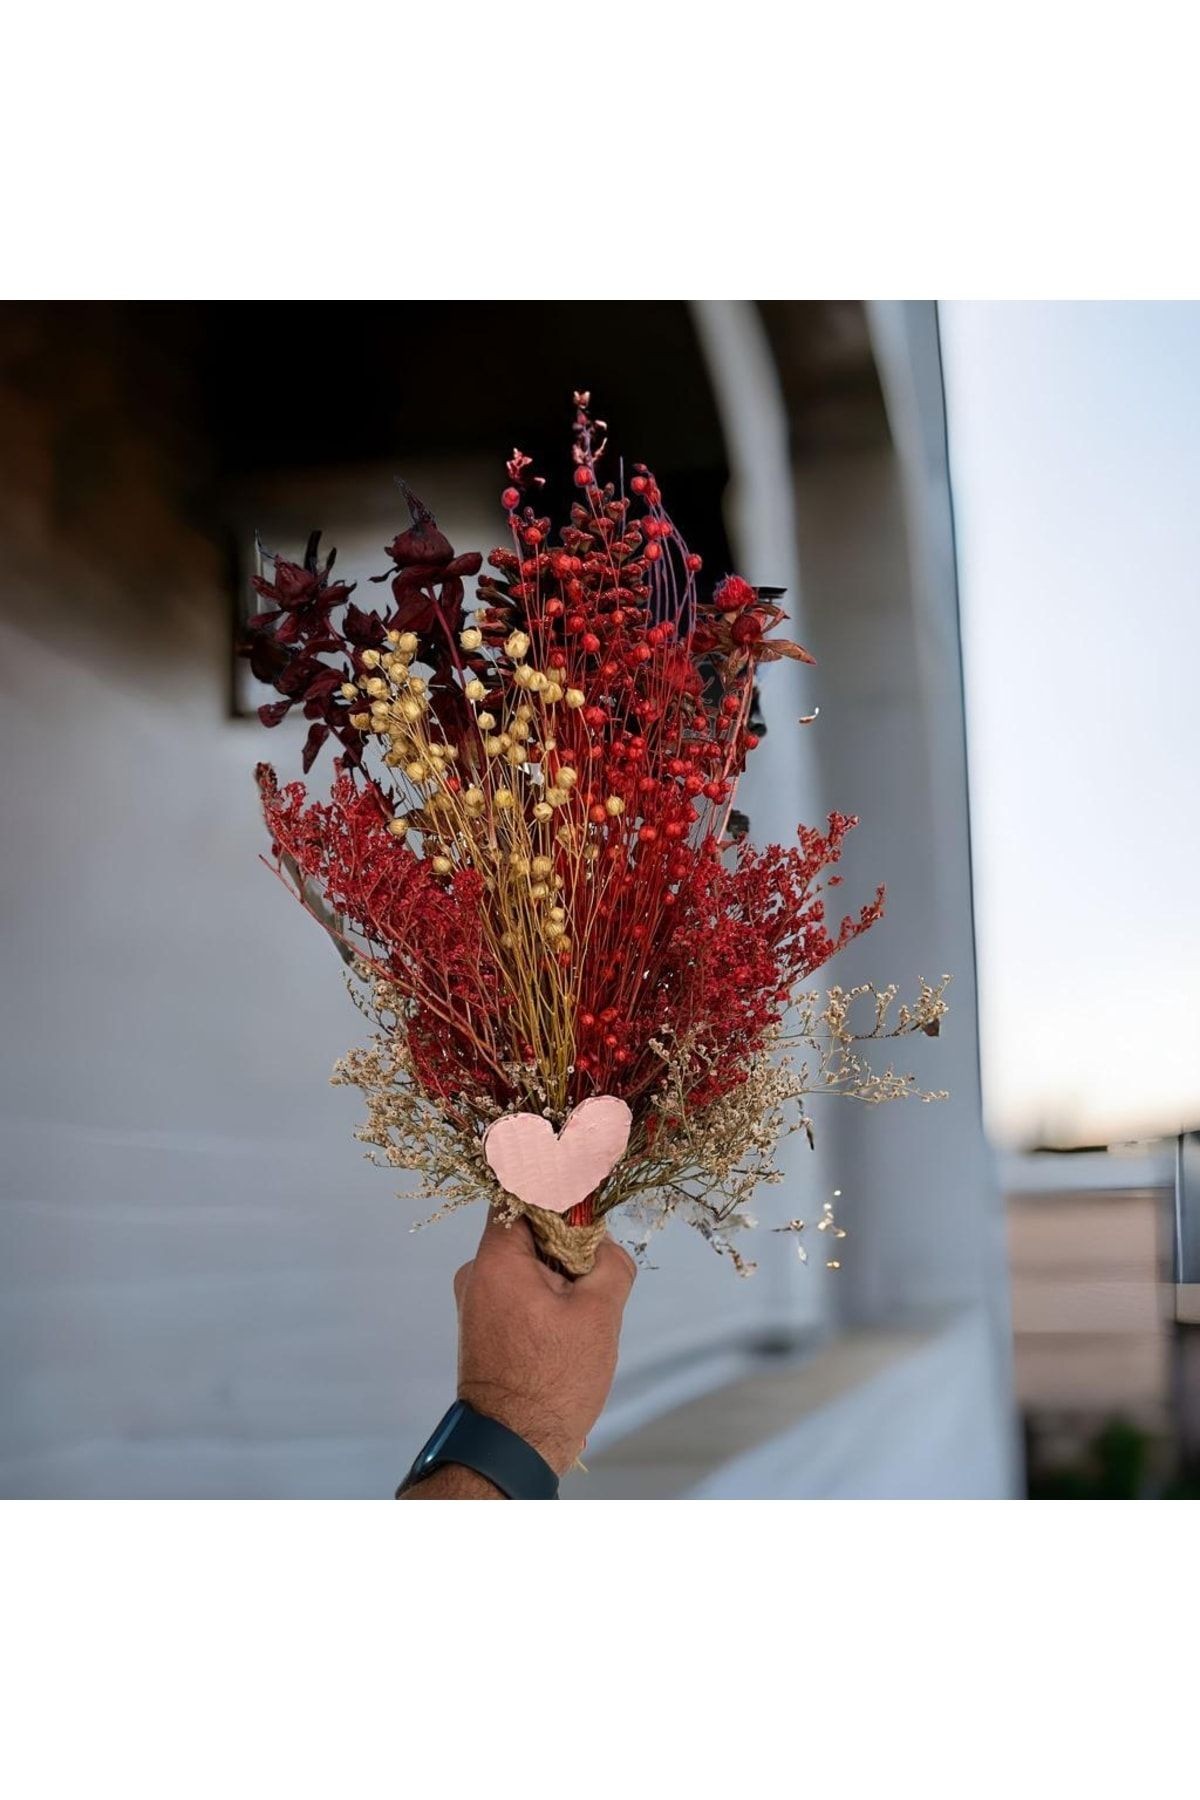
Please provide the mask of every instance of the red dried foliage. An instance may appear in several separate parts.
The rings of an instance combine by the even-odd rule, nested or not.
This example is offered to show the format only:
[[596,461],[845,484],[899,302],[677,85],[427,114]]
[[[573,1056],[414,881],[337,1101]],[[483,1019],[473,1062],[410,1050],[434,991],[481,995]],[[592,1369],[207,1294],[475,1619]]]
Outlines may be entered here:
[[855,917],[843,918],[835,933],[828,931],[820,875],[839,860],[843,841],[857,820],[831,813],[826,834],[801,826],[799,848],[739,846],[732,870],[711,854],[696,856],[671,892],[674,899],[656,915],[653,907],[643,910],[633,891],[617,940],[629,947],[613,964],[610,984],[595,963],[581,970],[576,1065],[589,1079],[580,1091],[614,1092],[632,1100],[649,1093],[662,1068],[650,1042],[692,1042],[697,1083],[690,1096],[695,1108],[739,1085],[747,1064],[783,1017],[795,991],[840,949],[875,923],[883,912],[884,889]]
[[460,870],[450,883],[433,873],[430,861],[388,835],[385,825],[392,812],[374,782],[358,783],[347,769],[338,771],[328,802],[309,802],[302,783],[280,787],[271,768],[260,764],[257,777],[275,857],[288,859],[300,876],[315,883],[347,947],[366,956],[411,1001],[410,1046],[425,1090],[446,1102],[464,1091],[489,1093],[502,1101],[511,1097],[499,1065],[507,1049],[501,1026],[509,1002],[487,950],[481,926],[482,881],[472,870]]

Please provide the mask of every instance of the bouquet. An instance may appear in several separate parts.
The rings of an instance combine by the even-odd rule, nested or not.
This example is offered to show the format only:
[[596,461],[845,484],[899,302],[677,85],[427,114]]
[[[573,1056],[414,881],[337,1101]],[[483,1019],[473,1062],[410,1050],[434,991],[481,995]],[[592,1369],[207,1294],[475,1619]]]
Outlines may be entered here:
[[[391,606],[363,611],[311,536],[303,565],[268,557],[254,586],[263,604],[243,647],[257,676],[282,696],[259,711],[271,727],[297,705],[311,723],[302,757],[306,774],[329,738],[338,746],[331,786],[319,799],[260,764],[258,778],[275,869],[339,946],[353,994],[376,1034],[340,1062],[333,1078],[362,1090],[368,1115],[358,1134],[385,1164],[417,1171],[439,1210],[483,1199],[507,1218],[527,1216],[542,1254],[570,1275],[588,1271],[610,1212],[625,1206],[648,1230],[679,1214],[748,1271],[733,1239],[759,1183],[780,1180],[772,1152],[783,1131],[813,1131],[805,1101],[816,1092],[874,1102],[920,1094],[912,1077],[868,1066],[863,1041],[938,1030],[945,984],[921,983],[911,1006],[898,1005],[895,987],[811,990],[812,975],[881,916],[885,892],[831,926],[824,901],[854,817],[832,812],[823,830],[800,824],[795,845],[753,848],[734,804],[740,773],[759,740],[755,683],[763,666],[783,656],[811,664],[809,651],[779,635],[781,594],[728,574],[708,587],[646,465],[606,479],[604,426],[576,394],[569,521],[555,532],[528,457],[514,450],[502,499],[509,541],[490,555],[457,554],[424,505],[404,489],[411,521],[388,547]],[[474,616],[465,613],[466,581],[478,575]]]

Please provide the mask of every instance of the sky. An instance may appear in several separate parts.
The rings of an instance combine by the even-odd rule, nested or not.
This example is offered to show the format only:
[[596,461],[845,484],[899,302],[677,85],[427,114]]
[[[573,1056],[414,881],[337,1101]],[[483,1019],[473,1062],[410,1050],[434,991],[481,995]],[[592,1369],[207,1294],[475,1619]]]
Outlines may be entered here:
[[940,308],[961,588],[985,1100],[989,1129],[1002,1143],[1108,1143],[1200,1127],[1200,303],[957,303]]

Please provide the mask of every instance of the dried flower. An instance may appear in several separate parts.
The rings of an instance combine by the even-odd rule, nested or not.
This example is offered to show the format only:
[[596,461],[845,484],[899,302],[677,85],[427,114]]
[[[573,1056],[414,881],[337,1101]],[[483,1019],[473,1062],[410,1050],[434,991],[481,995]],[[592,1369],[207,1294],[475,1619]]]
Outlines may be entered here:
[[[731,1240],[757,1184],[778,1179],[771,1157],[781,1131],[812,1128],[804,1103],[815,1092],[874,1102],[916,1094],[911,1078],[870,1069],[858,1047],[863,1041],[937,1030],[945,982],[894,1013],[895,989],[807,990],[812,974],[881,916],[884,892],[835,924],[824,900],[854,818],[832,812],[823,830],[801,825],[795,846],[751,847],[733,803],[739,774],[758,741],[753,710],[757,668],[781,654],[811,663],[809,652],[778,637],[779,596],[729,574],[708,595],[649,469],[636,464],[627,495],[603,478],[598,428],[577,395],[574,503],[560,532],[537,509],[529,459],[514,451],[504,498],[511,543],[493,551],[479,583],[476,624],[463,626],[463,582],[482,558],[456,555],[426,507],[408,495],[412,525],[391,544],[393,612],[362,615],[316,561],[315,537],[303,570],[280,563],[264,593],[277,607],[256,626],[257,667],[344,747],[327,801],[259,772],[279,872],[335,938],[366,990],[378,1038],[338,1067],[368,1098],[367,1138],[391,1164],[417,1168],[448,1205],[483,1196],[506,1207],[479,1147],[485,1124],[507,1110],[536,1110],[558,1123],[588,1094],[619,1094],[634,1113],[629,1149],[605,1184],[568,1218],[580,1226],[623,1204],[653,1222],[679,1213],[747,1271]],[[863,1003],[874,1006],[865,1031],[850,1022]]]

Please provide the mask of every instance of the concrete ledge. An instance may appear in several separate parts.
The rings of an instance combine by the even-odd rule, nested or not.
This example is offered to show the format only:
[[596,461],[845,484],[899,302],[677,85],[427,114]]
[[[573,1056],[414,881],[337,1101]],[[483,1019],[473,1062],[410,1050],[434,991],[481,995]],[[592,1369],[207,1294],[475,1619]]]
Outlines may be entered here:
[[830,1405],[930,1342],[936,1335],[936,1327],[846,1332],[828,1345],[800,1359],[763,1357],[749,1373],[668,1411],[587,1459],[587,1474],[577,1472],[563,1483],[563,1498],[586,1500],[629,1498],[658,1499],[687,1497],[718,1471],[789,1431],[797,1422]]

